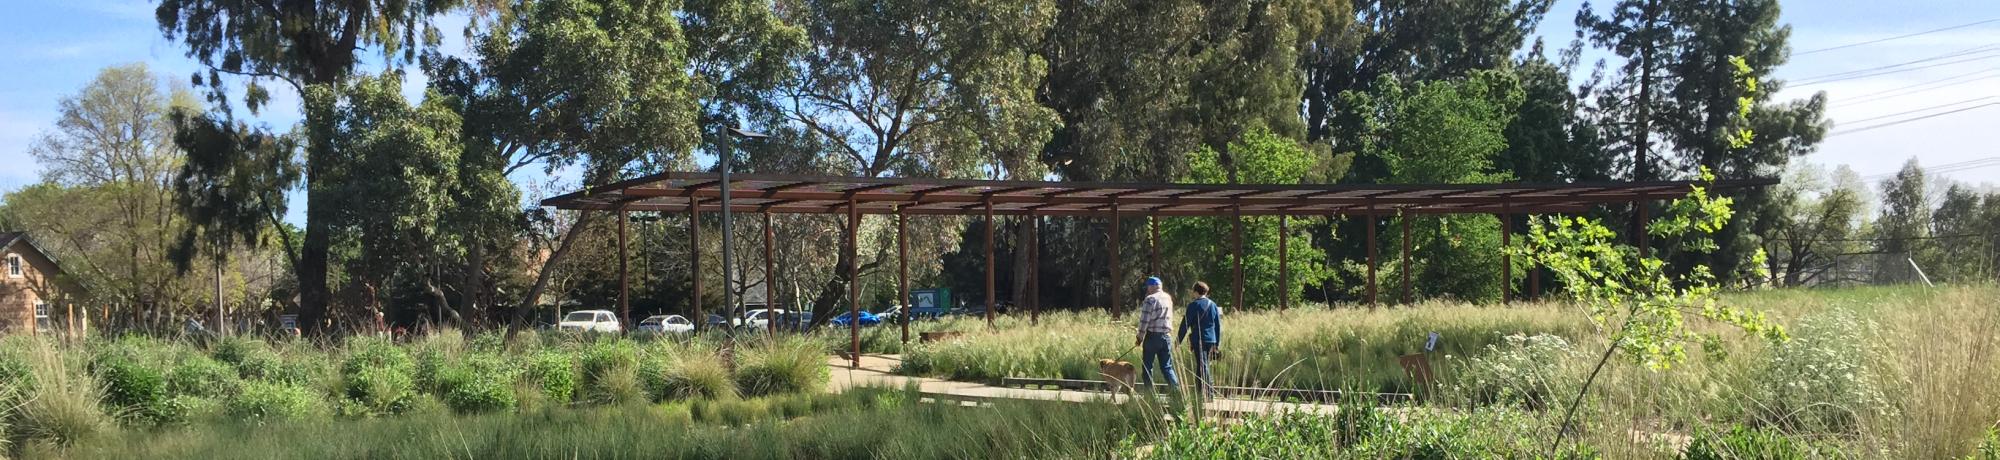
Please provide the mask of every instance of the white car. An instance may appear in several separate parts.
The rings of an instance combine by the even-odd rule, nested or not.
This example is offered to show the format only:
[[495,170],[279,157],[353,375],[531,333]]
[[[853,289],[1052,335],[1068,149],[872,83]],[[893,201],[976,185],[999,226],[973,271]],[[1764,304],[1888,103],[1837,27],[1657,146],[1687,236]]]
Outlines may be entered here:
[[683,316],[677,315],[655,315],[642,320],[637,327],[638,332],[673,334],[691,333],[694,329],[694,324]]
[[745,312],[741,320],[736,321],[736,326],[744,328],[755,328],[759,329],[768,327],[771,318],[775,315],[780,318],[788,312],[782,309],[770,310],[760,309],[750,310]]
[[622,332],[622,327],[616,316],[608,310],[582,310],[572,312],[566,315],[558,325],[558,329],[562,331],[594,332],[617,333]]

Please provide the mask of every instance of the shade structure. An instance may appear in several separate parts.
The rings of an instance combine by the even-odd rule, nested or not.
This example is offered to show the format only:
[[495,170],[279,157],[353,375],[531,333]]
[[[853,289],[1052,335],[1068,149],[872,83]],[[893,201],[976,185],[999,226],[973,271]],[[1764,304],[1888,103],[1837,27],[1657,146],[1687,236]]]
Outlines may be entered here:
[[[860,214],[985,215],[990,202],[992,215],[1020,215],[1104,217],[1115,215],[1146,216],[1233,216],[1239,209],[1243,216],[1431,214],[1580,213],[1597,205],[1677,198],[1686,195],[1697,182],[1678,181],[1549,184],[1198,184],[1016,181],[904,178],[872,178],[755,174],[733,174],[730,184],[732,212],[846,214],[851,203]],[[687,212],[694,206],[702,213],[721,210],[720,175],[700,172],[667,172],[595,187],[546,199],[541,204],[561,209]],[[1722,180],[1709,185],[1724,190],[1774,185],[1775,179]]]

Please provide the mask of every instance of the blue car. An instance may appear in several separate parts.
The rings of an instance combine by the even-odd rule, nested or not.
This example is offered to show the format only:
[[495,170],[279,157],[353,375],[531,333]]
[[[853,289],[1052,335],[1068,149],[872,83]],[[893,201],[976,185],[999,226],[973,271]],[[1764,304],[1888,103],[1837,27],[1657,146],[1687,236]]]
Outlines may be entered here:
[[[873,326],[881,323],[882,319],[878,316],[865,310],[860,313],[859,326]],[[850,321],[853,321],[854,313],[843,313],[836,317],[829,320],[829,324],[844,327],[849,326]]]

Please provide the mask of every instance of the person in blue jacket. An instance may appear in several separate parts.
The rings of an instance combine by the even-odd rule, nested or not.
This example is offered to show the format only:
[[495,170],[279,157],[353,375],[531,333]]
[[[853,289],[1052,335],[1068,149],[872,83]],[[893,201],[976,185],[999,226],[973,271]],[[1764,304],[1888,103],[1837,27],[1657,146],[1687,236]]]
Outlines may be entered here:
[[1210,375],[1210,363],[1215,356],[1221,336],[1221,312],[1219,306],[1207,297],[1210,287],[1204,282],[1197,282],[1192,286],[1197,298],[1188,304],[1177,335],[1177,342],[1186,342],[1190,335],[1195,336],[1191,346],[1195,362],[1195,370],[1197,383],[1205,397],[1212,398],[1214,394],[1213,382]]

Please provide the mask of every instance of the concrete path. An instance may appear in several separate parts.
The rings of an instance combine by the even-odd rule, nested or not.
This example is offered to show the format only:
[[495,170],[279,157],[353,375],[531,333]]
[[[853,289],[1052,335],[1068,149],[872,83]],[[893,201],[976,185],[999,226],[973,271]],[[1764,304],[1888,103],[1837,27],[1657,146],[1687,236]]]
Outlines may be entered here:
[[[859,368],[852,367],[847,359],[836,356],[827,358],[831,374],[827,391],[837,393],[853,387],[874,386],[901,388],[913,382],[917,384],[920,392],[933,398],[977,402],[1011,399],[1082,402],[1111,400],[1110,393],[1083,391],[1011,388],[999,387],[977,383],[895,375],[892,370],[900,363],[900,356],[894,355],[863,354]],[[1206,403],[1205,407],[1210,414],[1228,416],[1296,411],[1326,414],[1335,414],[1337,406],[1329,405],[1219,398]],[[1132,397],[1128,394],[1117,397],[1118,402],[1128,401]]]

